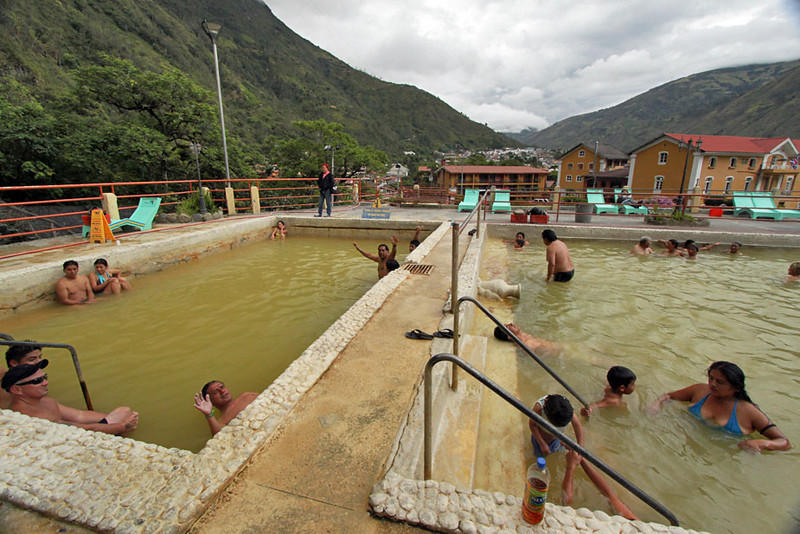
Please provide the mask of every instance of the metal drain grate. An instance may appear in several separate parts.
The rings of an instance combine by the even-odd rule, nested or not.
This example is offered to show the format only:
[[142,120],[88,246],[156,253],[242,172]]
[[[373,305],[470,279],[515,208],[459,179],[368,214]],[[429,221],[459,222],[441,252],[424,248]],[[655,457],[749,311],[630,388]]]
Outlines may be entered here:
[[411,263],[407,263],[402,267],[413,274],[417,274],[428,275],[431,273],[435,266],[431,265]]

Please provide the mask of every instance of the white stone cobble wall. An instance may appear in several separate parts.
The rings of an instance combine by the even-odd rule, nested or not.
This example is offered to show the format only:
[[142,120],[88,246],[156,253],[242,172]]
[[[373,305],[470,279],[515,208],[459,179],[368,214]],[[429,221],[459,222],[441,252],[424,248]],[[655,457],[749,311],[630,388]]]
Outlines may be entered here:
[[[352,339],[410,273],[399,268],[379,281],[330,327],[261,394],[197,453],[145,443],[33,418],[6,410],[0,410],[0,500],[65,521],[81,524],[97,530],[125,533],[159,532],[165,534],[183,532],[198,518],[258,449],[267,443],[305,392],[311,388]],[[442,223],[409,257],[413,262],[423,259],[450,228]]]

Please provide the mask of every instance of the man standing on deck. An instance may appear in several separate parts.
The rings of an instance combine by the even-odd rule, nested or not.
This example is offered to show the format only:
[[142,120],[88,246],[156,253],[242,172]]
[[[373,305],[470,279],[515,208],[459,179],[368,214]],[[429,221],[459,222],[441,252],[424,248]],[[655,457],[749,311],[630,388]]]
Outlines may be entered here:
[[55,288],[56,297],[60,303],[67,305],[75,305],[91,303],[95,302],[94,295],[89,281],[87,277],[79,274],[79,264],[74,260],[69,260],[63,263],[64,276],[56,283]]
[[[207,419],[212,436],[216,434],[256,398],[258,394],[253,392],[245,392],[234,399],[226,386],[220,381],[214,380],[204,385],[200,393],[196,393],[194,407],[204,414]],[[218,409],[220,418],[213,416]]]
[[134,430],[138,424],[138,414],[126,407],[120,407],[106,414],[101,412],[75,409],[61,404],[54,399],[47,397],[48,389],[47,375],[43,371],[49,363],[48,359],[43,359],[34,364],[23,364],[11,366],[2,378],[1,387],[10,394],[12,398],[10,409],[29,416],[48,420],[53,422],[67,424],[90,430],[119,435]]
[[573,278],[574,274],[574,267],[567,246],[561,241],[557,237],[555,233],[552,229],[547,229],[542,232],[542,237],[546,250],[546,258],[548,267],[546,281],[567,282]]
[[392,244],[392,249],[390,250],[386,244],[382,244],[378,246],[378,255],[376,256],[361,249],[356,242],[353,242],[353,246],[365,257],[378,263],[378,275],[379,279],[385,277],[389,272],[387,265],[388,260],[394,259],[396,255],[398,239],[397,236],[392,236],[391,240]]

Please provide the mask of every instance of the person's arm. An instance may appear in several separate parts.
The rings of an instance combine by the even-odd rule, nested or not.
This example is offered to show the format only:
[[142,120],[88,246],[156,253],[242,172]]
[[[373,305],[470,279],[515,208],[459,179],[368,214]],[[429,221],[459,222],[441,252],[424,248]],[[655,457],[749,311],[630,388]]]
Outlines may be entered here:
[[274,228],[273,229],[270,238],[272,240],[274,240],[278,231],[278,228],[276,227]]
[[380,261],[380,258],[361,249],[356,242],[353,242],[353,245],[356,249],[359,252],[365,257],[373,261],[378,262]]
[[206,417],[212,436],[219,432],[223,426],[214,416],[215,410],[210,400],[209,394],[204,397],[200,393],[196,393],[194,407],[200,411]]
[[[539,427],[533,419],[529,419],[529,429],[532,435],[538,444],[541,451],[543,455],[547,456],[551,452],[548,445],[545,441],[542,435]],[[542,411],[538,404],[535,404],[533,408],[534,412],[540,415]]]
[[582,448],[584,445],[584,436],[582,424],[574,412],[571,423],[575,434],[575,440]]
[[417,226],[415,230],[414,236],[413,236],[412,240],[418,240],[420,232],[421,232],[422,228],[421,226]]
[[551,281],[553,277],[555,269],[556,263],[556,256],[555,252],[553,248],[548,246],[546,253],[547,269],[547,274],[546,281]]
[[99,292],[105,289],[111,282],[111,274],[109,271],[106,281],[101,283],[98,281],[99,279],[95,273],[90,273],[87,278],[88,278],[92,292]]
[[716,246],[720,245],[720,242],[715,242],[717,243],[711,243],[707,244],[702,247],[699,247],[698,251],[709,250]]
[[94,303],[95,301],[94,293],[90,284],[89,281],[88,277],[84,277],[84,285],[87,297],[85,302],[88,303]]
[[56,402],[62,422],[88,430],[118,435],[136,428],[138,421],[138,414],[126,407],[118,408],[107,414],[101,412],[85,410],[79,410]]
[[391,239],[392,244],[392,248],[388,257],[387,256],[387,261],[390,259],[394,259],[396,255],[397,249],[398,238],[395,234]]
[[685,388],[664,394],[659,397],[654,404],[649,407],[648,411],[651,413],[657,413],[663,403],[669,400],[676,400],[684,402],[690,402],[698,391],[706,385],[704,384],[695,384]]
[[742,441],[738,445],[740,448],[754,452],[760,452],[764,450],[789,450],[791,445],[788,439],[768,417],[764,413],[754,406],[751,411],[750,424],[763,436],[768,439],[750,439]]

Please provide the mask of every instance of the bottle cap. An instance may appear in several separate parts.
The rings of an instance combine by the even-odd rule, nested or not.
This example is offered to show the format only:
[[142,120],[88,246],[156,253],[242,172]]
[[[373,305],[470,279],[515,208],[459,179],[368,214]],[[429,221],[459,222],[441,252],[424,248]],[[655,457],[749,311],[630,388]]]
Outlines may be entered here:
[[540,456],[537,460],[537,465],[539,469],[544,469],[546,466],[546,462],[545,458],[541,457]]

